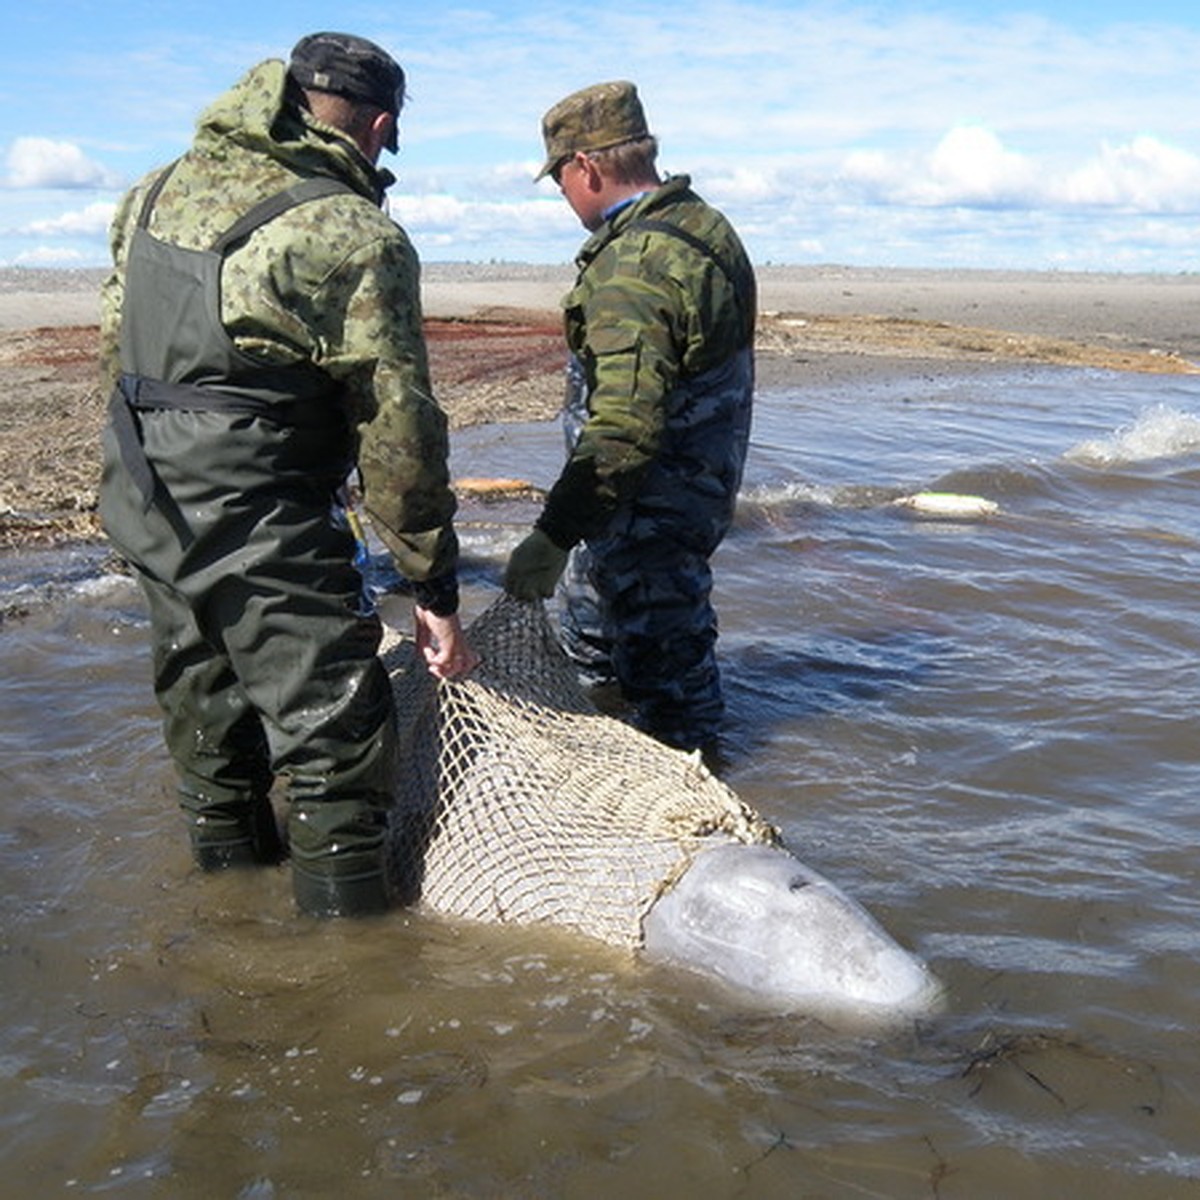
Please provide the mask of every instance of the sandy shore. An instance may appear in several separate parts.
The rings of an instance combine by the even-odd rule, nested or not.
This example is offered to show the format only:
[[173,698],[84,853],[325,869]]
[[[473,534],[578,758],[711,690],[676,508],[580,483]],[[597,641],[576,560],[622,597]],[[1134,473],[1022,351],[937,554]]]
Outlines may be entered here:
[[[875,318],[947,325],[1081,342],[1115,350],[1154,351],[1200,361],[1200,274],[1160,275],[1119,275],[853,268],[830,266],[791,267],[758,267],[760,310],[767,315],[803,314],[833,318]],[[553,309],[573,277],[569,269],[494,266],[462,267],[432,264],[425,271],[424,300],[428,316],[463,317],[495,305]]]
[[[1130,275],[765,266],[760,268],[759,378],[762,386],[848,385],[882,377],[987,371],[1029,363],[1163,373],[1200,373],[1200,274]],[[97,438],[104,413],[95,378],[97,291],[103,271],[0,270],[0,433],[0,548],[96,535]],[[562,349],[558,329],[558,303],[573,277],[569,266],[431,264],[424,265],[423,294],[435,388],[455,427],[479,422],[545,418],[555,413],[561,392]]]
[[[767,266],[758,268],[761,310],[766,314],[807,314],[831,317],[872,317],[941,324],[1077,341],[1115,349],[1162,352],[1200,362],[1200,273],[1144,275],[925,270],[818,266]],[[496,309],[554,312],[573,275],[570,268],[509,264],[430,264],[423,268],[423,301],[427,317],[451,319],[478,317]],[[0,272],[0,330],[96,323],[100,271],[9,270]]]

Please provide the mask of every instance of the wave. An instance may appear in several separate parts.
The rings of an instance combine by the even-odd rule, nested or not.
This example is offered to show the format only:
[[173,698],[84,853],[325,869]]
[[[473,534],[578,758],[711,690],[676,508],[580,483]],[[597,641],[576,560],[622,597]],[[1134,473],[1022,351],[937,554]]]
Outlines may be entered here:
[[1200,450],[1200,416],[1165,405],[1159,404],[1145,410],[1131,423],[1119,428],[1107,437],[1083,441],[1065,453],[1064,458],[1071,462],[1098,468],[1181,457]]

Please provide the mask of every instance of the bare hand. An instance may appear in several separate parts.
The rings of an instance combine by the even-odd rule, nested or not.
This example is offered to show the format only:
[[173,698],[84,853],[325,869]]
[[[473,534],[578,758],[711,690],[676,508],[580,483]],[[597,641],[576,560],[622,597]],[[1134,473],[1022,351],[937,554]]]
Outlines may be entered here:
[[424,658],[428,671],[437,678],[453,678],[466,675],[479,664],[480,659],[468,642],[457,614],[446,617],[439,616],[419,606],[414,606],[415,632],[418,653]]

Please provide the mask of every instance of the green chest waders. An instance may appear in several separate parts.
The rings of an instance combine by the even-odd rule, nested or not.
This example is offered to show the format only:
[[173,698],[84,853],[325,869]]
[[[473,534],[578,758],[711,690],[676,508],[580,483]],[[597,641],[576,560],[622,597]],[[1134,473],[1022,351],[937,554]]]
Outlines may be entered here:
[[260,226],[300,203],[353,190],[326,176],[302,180],[252,209],[204,251],[178,247],[149,234],[149,216],[168,172],[146,198],[125,266],[120,379],[111,399],[101,513],[111,539],[135,567],[149,601],[155,640],[155,684],[197,862],[205,868],[271,860],[274,824],[266,794],[275,773],[288,778],[290,852],[297,900],[303,911],[325,914],[377,911],[389,902],[381,860],[387,808],[394,785],[394,718],[389,683],[376,655],[379,621],[357,611],[362,582],[352,564],[353,537],[330,516],[335,491],[353,465],[355,441],[336,382],[310,362],[275,366],[240,352],[220,321],[220,279],[224,255]]

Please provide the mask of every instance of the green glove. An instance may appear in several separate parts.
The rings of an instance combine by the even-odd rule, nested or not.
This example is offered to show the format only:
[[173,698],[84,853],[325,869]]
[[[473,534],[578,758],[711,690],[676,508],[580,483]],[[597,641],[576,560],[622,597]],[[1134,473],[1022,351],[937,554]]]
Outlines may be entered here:
[[556,585],[565,568],[569,552],[556,545],[544,532],[535,528],[513,551],[508,562],[504,579],[505,590],[516,598],[529,601],[552,596]]

